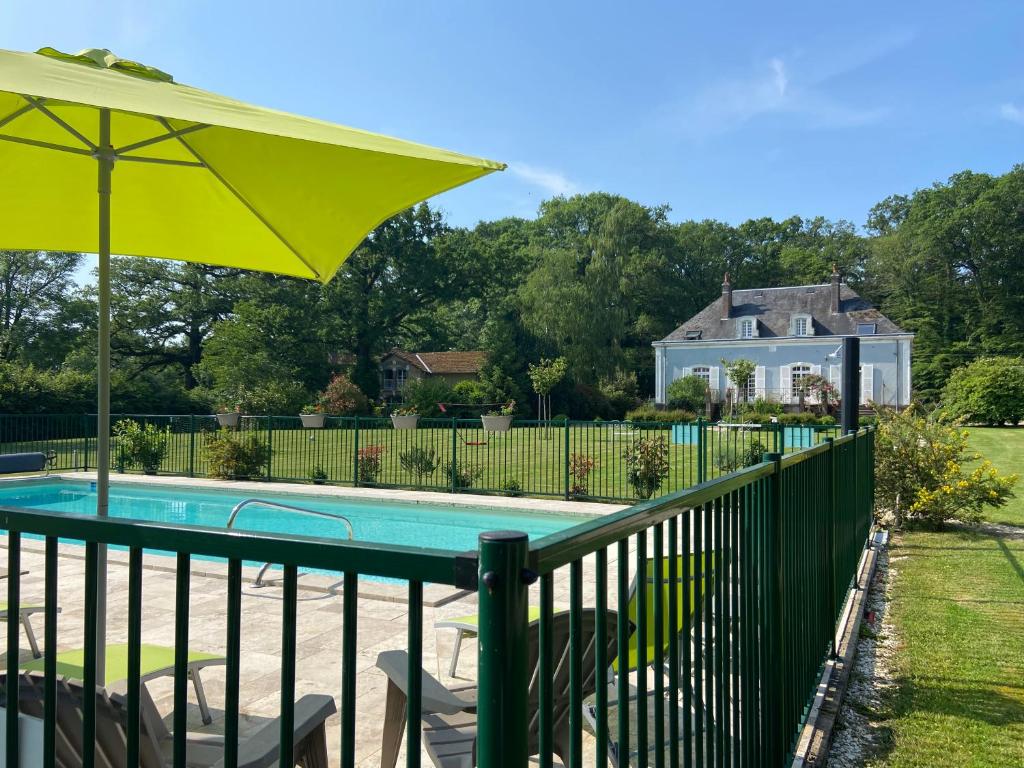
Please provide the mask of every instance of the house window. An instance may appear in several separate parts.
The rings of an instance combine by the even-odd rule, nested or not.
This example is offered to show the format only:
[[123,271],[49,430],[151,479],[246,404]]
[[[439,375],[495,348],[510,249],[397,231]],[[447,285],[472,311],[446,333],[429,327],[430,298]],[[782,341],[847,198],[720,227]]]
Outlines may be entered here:
[[745,319],[740,321],[740,338],[745,339],[753,338],[753,327],[754,321],[750,319]]
[[692,375],[699,377],[704,381],[706,385],[710,386],[710,368],[708,367],[699,366],[692,369]]
[[742,402],[753,402],[756,397],[756,378],[754,373],[749,375],[744,387],[741,387],[739,394]]
[[806,364],[798,364],[791,366],[791,387],[793,395],[797,396],[802,392],[806,393],[806,388],[803,380],[812,375],[811,366]]
[[857,323],[857,335],[873,335],[876,333],[877,323]]
[[400,390],[404,387],[407,377],[407,371],[403,369],[395,371],[396,377],[396,388]]
[[799,317],[795,319],[794,326],[794,335],[799,336],[804,336],[808,335],[809,320],[805,317]]
[[685,333],[685,340],[700,340],[702,335],[702,330],[686,330]]
[[395,383],[395,371],[392,369],[384,369],[382,372],[382,389],[389,390],[394,390],[395,388],[394,381]]

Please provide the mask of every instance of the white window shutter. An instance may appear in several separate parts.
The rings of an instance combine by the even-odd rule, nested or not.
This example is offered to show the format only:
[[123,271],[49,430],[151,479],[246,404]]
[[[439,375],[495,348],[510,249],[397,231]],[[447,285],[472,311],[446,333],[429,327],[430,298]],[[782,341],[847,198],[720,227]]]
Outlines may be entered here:
[[759,337],[759,332],[758,321],[756,318],[751,320],[752,326],[752,337]]
[[[811,364],[810,366],[812,375],[821,377],[822,373],[822,366],[817,364]],[[808,399],[813,404],[820,404],[820,393],[816,392],[808,395]]]
[[868,404],[874,400],[874,381],[873,370],[874,366],[871,364],[863,364],[861,367],[861,392],[860,403],[864,405]]
[[755,387],[755,398],[765,398],[766,372],[765,366],[756,366],[754,371]]
[[779,389],[781,402],[788,403],[791,401],[792,393],[791,384],[792,386],[791,365],[783,365],[779,367],[780,376]]
[[686,377],[691,375],[692,373],[692,368],[690,367],[684,367],[682,369],[680,378]]
[[716,366],[711,366],[709,369],[709,387],[713,393],[720,391],[720,369]]

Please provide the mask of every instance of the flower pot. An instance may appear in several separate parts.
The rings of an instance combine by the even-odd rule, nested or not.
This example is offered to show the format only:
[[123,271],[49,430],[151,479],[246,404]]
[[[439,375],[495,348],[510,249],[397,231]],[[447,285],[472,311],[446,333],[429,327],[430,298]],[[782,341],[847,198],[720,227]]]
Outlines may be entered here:
[[313,484],[319,485],[323,485],[326,483],[326,479],[322,478],[314,478],[312,481]]
[[240,420],[240,413],[236,412],[229,412],[225,413],[219,413],[216,415],[219,426],[224,427],[234,428],[238,427]]
[[411,415],[391,415],[392,424],[395,429],[416,429],[419,418],[419,414],[413,414]]
[[482,415],[481,418],[484,430],[491,432],[506,432],[510,430],[512,423],[513,415]]
[[325,424],[326,414],[318,413],[314,413],[310,414],[300,414],[300,418],[302,423],[303,428],[317,429],[323,428]]
[[158,474],[158,470],[154,468],[147,468],[143,470],[143,474],[150,476],[154,476]]

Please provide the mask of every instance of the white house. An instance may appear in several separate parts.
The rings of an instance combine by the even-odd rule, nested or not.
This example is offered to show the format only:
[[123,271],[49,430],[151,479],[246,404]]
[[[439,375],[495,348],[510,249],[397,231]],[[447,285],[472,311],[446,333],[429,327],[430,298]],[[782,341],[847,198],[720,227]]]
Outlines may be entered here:
[[899,408],[909,404],[911,393],[910,363],[913,334],[904,331],[843,283],[834,269],[830,284],[742,290],[733,290],[726,273],[721,296],[662,340],[653,342],[656,355],[655,402],[665,403],[667,386],[675,379],[692,374],[707,379],[713,398],[720,399],[734,386],[728,380],[723,362],[746,358],[757,366],[748,383],[733,395],[741,401],[764,398],[790,405],[798,403],[801,396],[800,380],[807,375],[821,375],[841,390],[842,360],[838,354],[843,336],[860,337],[861,383],[858,399],[862,406],[871,403]]

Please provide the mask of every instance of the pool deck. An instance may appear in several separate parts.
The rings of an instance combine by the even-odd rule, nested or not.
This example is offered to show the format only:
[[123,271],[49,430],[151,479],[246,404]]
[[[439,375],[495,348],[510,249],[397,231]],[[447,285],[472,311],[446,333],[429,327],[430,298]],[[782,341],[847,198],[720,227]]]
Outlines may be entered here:
[[[358,609],[356,765],[379,766],[386,680],[374,663],[380,651],[406,648],[408,612],[404,585],[361,581]],[[257,588],[251,583],[257,569],[246,567],[242,601],[241,668],[240,698],[244,719],[240,726],[243,737],[277,716],[279,705],[283,594],[277,584]],[[308,574],[300,577],[297,623],[296,694],[327,693],[338,699],[341,682],[343,600],[339,581],[328,576]],[[551,513],[608,514],[624,507],[594,503],[280,483],[232,482],[117,474],[115,482],[236,490],[252,496],[280,493],[541,511]],[[476,612],[476,594],[430,584],[426,589],[423,613],[423,666],[447,685],[475,680],[476,655],[472,641],[465,642],[456,681],[446,676],[456,634],[450,630],[434,630],[435,621]],[[189,648],[218,654],[226,649],[226,564],[194,561],[191,578]],[[146,554],[144,564],[142,642],[169,645],[174,635],[175,561],[170,555]],[[58,620],[58,648],[82,648],[84,631],[84,551],[79,545],[60,545],[59,590],[62,611]],[[111,550],[108,580],[108,643],[127,642],[128,553]],[[202,728],[190,687],[189,729],[221,733],[225,669],[212,667],[204,671],[203,680],[214,717],[213,725]],[[23,539],[22,564],[30,572],[22,578],[22,603],[41,603],[44,588],[42,542]],[[149,682],[149,690],[170,724],[171,678]],[[568,608],[569,588],[567,568],[555,573],[554,596],[556,609]],[[328,723],[328,745],[332,767],[339,764],[340,723],[337,714]],[[594,605],[594,561],[584,558],[583,605]],[[614,556],[608,562],[608,605],[615,606],[617,565]],[[95,480],[94,473],[65,473],[49,477]],[[34,628],[41,639],[44,623],[41,615],[35,617]],[[539,603],[538,585],[531,588],[531,604]],[[592,751],[593,740],[585,736],[586,752]],[[423,765],[432,764],[424,752]],[[0,547],[7,548],[4,535]]]

